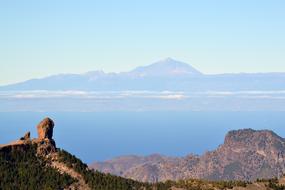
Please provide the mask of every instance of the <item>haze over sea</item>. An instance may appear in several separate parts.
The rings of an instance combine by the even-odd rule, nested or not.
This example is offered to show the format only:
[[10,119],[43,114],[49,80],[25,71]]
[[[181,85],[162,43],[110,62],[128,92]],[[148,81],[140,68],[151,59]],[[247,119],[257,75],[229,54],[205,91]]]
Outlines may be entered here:
[[85,162],[90,163],[96,160],[100,161],[123,155],[147,155],[157,153],[170,156],[185,156],[189,154],[200,154],[218,147],[223,141],[226,134],[229,130],[246,128],[274,130],[278,135],[285,136],[284,126],[285,98],[285,73],[247,73],[208,75],[204,74],[188,64],[171,58],[167,58],[145,66],[138,67],[128,72],[114,73],[105,73],[101,71],[95,71],[79,74],[59,74],[5,86],[0,86],[0,123],[5,127],[0,127],[0,145],[22,137],[27,131],[31,131],[33,137],[37,137],[35,125],[45,117],[51,117],[55,122],[54,138],[58,147],[65,149],[79,157]]
[[198,112],[192,111],[156,111],[134,112],[124,112],[92,112],[88,113],[78,112],[2,112],[0,115],[1,128],[0,126],[0,145],[19,138],[25,134],[28,130],[32,132],[32,138],[37,136],[35,127],[42,118],[48,116],[54,119],[56,125],[54,135],[58,147],[63,148],[73,153],[87,163],[97,160],[105,160],[116,156],[133,154],[142,155],[147,155],[157,153],[172,156],[184,156],[191,153],[200,154],[206,151],[215,149],[219,144],[223,143],[224,137],[229,130],[245,128],[262,129],[271,129],[284,138],[285,134],[284,125],[285,127],[284,112],[264,111],[259,111],[251,112],[247,111],[219,112],[202,111]]

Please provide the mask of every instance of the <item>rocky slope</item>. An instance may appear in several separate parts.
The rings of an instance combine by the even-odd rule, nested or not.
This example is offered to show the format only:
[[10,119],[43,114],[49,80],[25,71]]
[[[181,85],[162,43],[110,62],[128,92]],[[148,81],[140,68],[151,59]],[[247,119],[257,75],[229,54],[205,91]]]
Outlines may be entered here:
[[[18,169],[23,164],[30,162],[31,158],[26,160],[16,159],[17,161],[13,159],[7,159],[7,157],[13,157],[14,152],[25,157],[32,154],[33,162],[36,166],[38,161],[40,164],[42,161],[45,165],[38,165],[43,168],[32,168],[39,171],[36,173],[41,173],[41,171],[49,170],[53,169],[57,174],[57,176],[67,176],[72,182],[66,184],[61,182],[57,182],[61,188],[70,189],[90,189],[86,183],[82,180],[82,176],[71,168],[67,167],[65,163],[60,162],[58,154],[59,150],[57,150],[55,141],[53,139],[53,134],[54,122],[50,118],[46,118],[37,125],[38,138],[32,139],[30,137],[30,132],[27,132],[23,137],[18,140],[5,145],[0,145],[0,151],[2,158],[0,164],[3,164],[4,161],[8,162],[12,165],[18,166],[14,172],[16,175],[20,175],[24,169]],[[53,180],[47,182],[43,181],[35,183],[37,184],[41,184],[42,186],[39,185],[38,188],[60,188],[57,186],[52,185]],[[7,189],[10,185],[2,181],[0,184],[0,190],[2,185]],[[13,187],[13,188],[20,189],[28,187],[22,185]],[[15,177],[15,182],[24,179],[21,177]],[[49,172],[43,174],[44,177],[49,178]],[[33,182],[35,176],[31,175],[30,177]],[[6,174],[10,172],[7,170]],[[33,188],[37,189],[37,187],[33,187]],[[27,186],[30,188],[32,186]]]
[[285,171],[285,139],[276,135],[273,131],[263,130],[257,131],[250,129],[242,129],[244,130],[231,131],[226,135],[224,143],[215,150],[204,154],[200,156],[194,155],[190,155],[179,158],[168,157],[159,155],[153,155],[144,157],[132,156],[126,156],[103,162],[97,162],[91,165],[91,168],[107,173],[109,173],[141,181],[155,182],[159,181],[185,179],[191,178],[217,180],[254,180],[258,178],[265,178],[280,177]]
[[65,151],[57,148],[53,136],[54,123],[50,118],[46,118],[37,125],[38,138],[31,139],[29,131],[20,139],[5,145],[0,145],[0,189],[6,190],[23,189],[31,189],[40,190],[44,189],[63,190],[63,189],[74,190],[105,189],[103,190],[124,189],[138,189],[146,187],[153,188],[149,185],[132,180],[104,174],[90,170],[86,164],[82,163],[79,159]]
[[[29,131],[19,140],[0,146],[0,189],[7,190],[24,189],[43,190],[125,190],[217,190],[227,190],[231,189],[238,190],[284,190],[285,178],[279,180],[275,179],[251,183],[240,181],[209,181],[192,179],[154,183],[144,183],[133,180],[102,173],[89,169],[87,165],[81,162],[79,159],[65,151],[57,148],[53,136],[54,123],[51,119],[46,118],[37,126],[38,134],[38,138],[31,139]],[[183,159],[163,157],[159,155],[152,155],[148,157],[140,157],[132,156],[127,159],[123,158],[116,159],[124,164],[116,166],[118,170],[128,169],[127,165],[132,165],[132,170],[139,173],[132,178],[140,177],[139,172],[145,173],[152,172],[151,180],[157,180],[157,176],[161,175],[166,178],[170,173],[161,174],[162,170],[166,172],[174,172],[170,174],[175,176],[175,172],[179,172],[179,166],[177,163],[185,164]],[[282,146],[283,139],[279,137],[279,141],[271,140],[273,146],[279,148],[281,142]],[[242,144],[239,146],[229,143],[230,145],[235,146],[234,152],[242,151],[246,147]],[[230,133],[226,141],[231,142],[240,140],[238,139],[233,139]],[[260,154],[269,154],[267,148],[262,145],[264,153],[260,151]],[[266,131],[263,135],[273,135],[271,132]],[[200,158],[188,157],[195,161]],[[136,167],[137,163],[141,163],[139,167]],[[252,142],[256,137],[252,136]],[[241,134],[239,138],[244,138]],[[274,151],[270,153],[274,156]],[[273,139],[278,138],[275,135]],[[219,148],[227,148],[223,146]],[[148,163],[154,163],[153,165]]]

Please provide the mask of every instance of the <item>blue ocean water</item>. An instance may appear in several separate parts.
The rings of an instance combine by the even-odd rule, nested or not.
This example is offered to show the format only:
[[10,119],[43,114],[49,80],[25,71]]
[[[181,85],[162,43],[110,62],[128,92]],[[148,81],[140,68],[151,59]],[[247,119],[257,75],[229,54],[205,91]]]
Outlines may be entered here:
[[262,129],[269,129],[274,131],[279,135],[285,137],[285,112],[194,112],[190,111],[170,112],[163,112],[96,112],[92,113],[58,112],[54,113],[32,112],[18,112],[0,113],[0,144],[4,144],[23,136],[26,131],[32,131],[32,138],[37,136],[35,127],[40,120],[47,116],[51,117],[55,122],[54,138],[58,147],[63,148],[67,150],[88,163],[95,161],[109,159],[116,156],[133,154],[144,155],[148,155],[154,153],[158,153],[171,156],[184,156],[191,153],[201,154],[208,150],[212,150],[222,143],[225,135],[229,130],[245,128]]

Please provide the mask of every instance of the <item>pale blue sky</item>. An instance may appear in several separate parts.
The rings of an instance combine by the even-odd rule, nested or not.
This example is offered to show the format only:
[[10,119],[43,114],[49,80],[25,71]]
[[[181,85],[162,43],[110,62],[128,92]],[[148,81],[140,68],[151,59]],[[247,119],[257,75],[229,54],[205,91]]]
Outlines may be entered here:
[[188,0],[104,0],[82,0],[78,1],[66,0],[51,0],[47,1],[31,0],[10,0],[0,2],[0,85],[11,83],[37,77],[60,73],[80,73],[92,70],[103,70],[109,72],[116,72],[129,70],[137,66],[147,64],[169,56],[188,63],[205,73],[244,72],[258,72],[285,71],[285,1],[281,0],[198,0],[194,1]]

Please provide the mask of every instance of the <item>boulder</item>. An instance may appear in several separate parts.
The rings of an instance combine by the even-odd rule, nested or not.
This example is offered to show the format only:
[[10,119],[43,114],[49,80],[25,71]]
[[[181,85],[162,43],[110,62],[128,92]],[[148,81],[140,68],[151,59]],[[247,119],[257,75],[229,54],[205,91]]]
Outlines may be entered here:
[[53,133],[54,124],[53,120],[50,119],[50,118],[46,118],[43,120],[37,125],[38,137],[39,140],[48,139],[52,139]]

